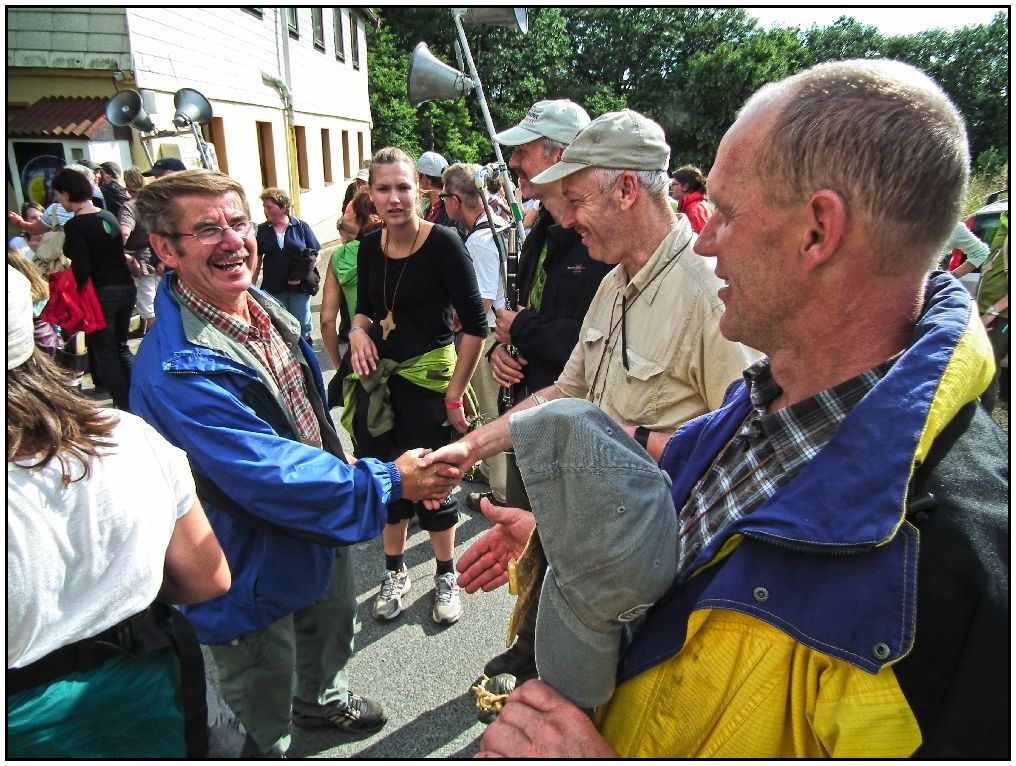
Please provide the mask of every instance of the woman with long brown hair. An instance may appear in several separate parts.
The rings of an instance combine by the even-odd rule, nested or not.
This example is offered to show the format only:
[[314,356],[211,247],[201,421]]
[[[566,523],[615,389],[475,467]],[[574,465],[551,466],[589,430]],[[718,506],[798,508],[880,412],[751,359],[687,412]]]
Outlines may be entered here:
[[129,413],[98,409],[72,389],[69,377],[34,346],[29,287],[25,278],[8,265],[7,384],[7,756],[20,757],[194,757],[194,731],[204,730],[205,716],[191,717],[179,677],[185,672],[174,650],[182,639],[178,625],[158,599],[175,604],[203,601],[228,591],[231,573],[198,500],[185,454],[170,445],[143,421]]
[[[422,220],[417,213],[418,193],[416,163],[402,150],[390,147],[376,152],[369,168],[369,194],[385,227],[364,237],[359,247],[357,306],[349,331],[351,374],[344,385],[347,405],[342,420],[354,438],[357,455],[389,459],[411,447],[437,448],[468,429],[463,400],[488,330],[472,264],[456,231]],[[402,609],[401,598],[412,586],[404,560],[408,521],[415,514],[429,535],[437,562],[432,620],[440,624],[456,623],[462,612],[454,570],[454,527],[458,519],[456,502],[448,498],[435,512],[404,500],[392,503],[383,533],[385,570],[372,613],[379,620],[392,620]],[[452,328],[453,309],[457,313],[464,332],[456,358]]]

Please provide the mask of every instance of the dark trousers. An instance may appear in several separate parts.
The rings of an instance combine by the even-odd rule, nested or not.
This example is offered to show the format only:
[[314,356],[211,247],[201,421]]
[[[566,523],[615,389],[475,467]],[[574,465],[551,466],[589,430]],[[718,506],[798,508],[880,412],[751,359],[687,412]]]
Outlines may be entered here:
[[111,398],[116,408],[129,411],[129,393],[132,364],[132,356],[127,342],[131,317],[136,300],[136,286],[132,283],[123,285],[108,285],[94,288],[106,322],[106,329],[88,335],[88,343],[93,353],[95,369],[104,386],[108,389]]
[[988,335],[993,351],[996,364],[996,374],[988,388],[981,396],[980,400],[989,413],[993,411],[995,404],[1000,396],[1008,402],[1009,388],[1009,380],[1008,369],[999,366],[1001,361],[1009,355],[1010,346],[1009,325],[1009,317],[1003,318],[999,317],[995,319],[988,331]]

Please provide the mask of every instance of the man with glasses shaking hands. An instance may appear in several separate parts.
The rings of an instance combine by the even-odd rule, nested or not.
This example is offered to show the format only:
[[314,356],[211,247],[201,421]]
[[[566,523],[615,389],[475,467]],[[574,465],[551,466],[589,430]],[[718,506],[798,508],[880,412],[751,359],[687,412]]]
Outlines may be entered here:
[[251,285],[258,252],[243,187],[226,175],[197,169],[174,174],[149,185],[137,194],[137,216],[150,232],[151,246],[168,269],[156,295],[158,321],[145,337],[137,358],[130,396],[133,410],[189,455],[200,500],[225,551],[233,577],[232,590],[217,599],[184,609],[202,643],[209,646],[217,666],[223,696],[266,755],[284,756],[290,744],[290,724],[334,728],[347,735],[364,736],[380,729],[388,719],[380,703],[350,692],[346,667],[352,654],[356,602],[348,546],[378,536],[386,521],[388,503],[401,497],[413,500],[443,500],[462,474],[452,467],[420,468],[421,450],[408,451],[390,463],[367,458],[349,463],[325,406],[321,371],[296,319],[269,295]]

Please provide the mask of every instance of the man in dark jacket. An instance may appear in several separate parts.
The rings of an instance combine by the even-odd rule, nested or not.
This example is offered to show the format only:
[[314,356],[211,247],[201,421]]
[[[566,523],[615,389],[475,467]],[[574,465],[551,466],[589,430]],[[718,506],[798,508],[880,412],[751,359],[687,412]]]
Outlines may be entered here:
[[[559,184],[532,185],[530,179],[558,162],[563,151],[582,127],[589,123],[588,114],[578,105],[566,99],[536,103],[520,124],[497,135],[497,142],[513,148],[509,166],[515,171],[522,196],[541,199],[542,209],[521,250],[518,279],[518,311],[499,311],[496,331],[498,343],[490,357],[500,370],[493,375],[502,386],[512,385],[515,400],[555,382],[576,344],[583,318],[602,279],[613,266],[591,260],[579,234],[556,224],[564,205]],[[515,345],[519,352],[517,359],[508,354],[505,344]]]
[[95,171],[96,181],[103,195],[107,209],[114,217],[119,218],[119,213],[122,206],[130,197],[121,182],[122,171],[118,163],[109,161],[101,163]]
[[[951,275],[929,271],[957,218],[965,194],[970,157],[963,118],[941,88],[920,71],[897,61],[829,61],[765,87],[748,101],[720,143],[708,180],[716,210],[694,245],[695,253],[715,261],[723,336],[766,352],[727,393],[723,407],[683,425],[668,442],[659,465],[670,477],[678,545],[672,588],[650,610],[607,611],[565,579],[569,538],[541,519],[570,514],[570,502],[543,505],[533,492],[533,513],[499,508],[496,525],[459,558],[461,588],[490,590],[507,579],[507,562],[521,551],[535,518],[548,565],[538,608],[536,654],[541,675],[552,680],[566,659],[573,685],[601,681],[593,718],[548,683],[533,680],[514,690],[480,744],[480,757],[603,758],[1008,758],[1010,754],[1009,465],[1005,435],[977,400],[994,374],[991,349],[968,293]],[[622,464],[606,462],[593,439],[572,439],[549,455],[553,440],[527,435],[562,434],[566,402],[517,409],[501,433],[487,425],[429,457],[468,468],[472,459],[512,446],[547,475],[567,465],[600,469],[566,490],[581,503],[604,496],[603,482],[617,483],[618,469],[657,471],[648,456]],[[566,222],[586,217],[575,149],[588,128],[564,154]],[[614,542],[582,558],[587,570],[595,554],[627,565],[596,593],[627,589],[635,570]],[[779,189],[766,181],[771,167],[782,168]],[[633,492],[627,510],[646,505]],[[632,627],[622,648],[620,624]]]
[[[500,144],[514,148],[508,165],[515,172],[522,195],[542,200],[541,213],[521,248],[518,281],[518,311],[497,310],[496,343],[489,356],[492,376],[501,387],[511,386],[514,402],[555,382],[576,344],[584,316],[603,278],[614,266],[592,260],[575,229],[564,229],[555,222],[564,207],[559,183],[535,186],[529,180],[558,162],[564,149],[590,120],[584,108],[565,99],[537,102],[520,124],[495,136]],[[519,652],[523,646],[515,646],[487,663],[484,671],[489,677],[506,672],[524,678],[535,675],[531,652]],[[491,493],[471,493],[467,498],[468,506],[478,511],[482,497]],[[507,352],[507,343],[519,350],[516,358]],[[522,635],[519,640],[525,645],[530,636]]]

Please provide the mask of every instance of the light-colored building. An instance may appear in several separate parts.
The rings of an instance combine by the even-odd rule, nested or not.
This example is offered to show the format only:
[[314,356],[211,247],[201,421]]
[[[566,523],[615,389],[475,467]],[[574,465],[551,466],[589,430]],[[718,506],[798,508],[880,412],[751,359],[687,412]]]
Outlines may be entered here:
[[[8,200],[13,203],[48,193],[47,176],[64,163],[84,158],[147,169],[150,157],[176,156],[192,167],[202,166],[194,134],[174,127],[174,95],[184,88],[196,90],[211,103],[213,117],[201,130],[220,169],[237,179],[247,191],[255,220],[263,219],[258,195],[264,186],[281,186],[294,198],[294,212],[311,224],[322,242],[336,239],[335,225],[345,188],[371,151],[371,117],[368,97],[365,25],[378,21],[367,8],[70,7],[7,7],[7,124]],[[104,114],[108,100],[125,90],[136,90],[156,130],[145,133],[107,123]]]

